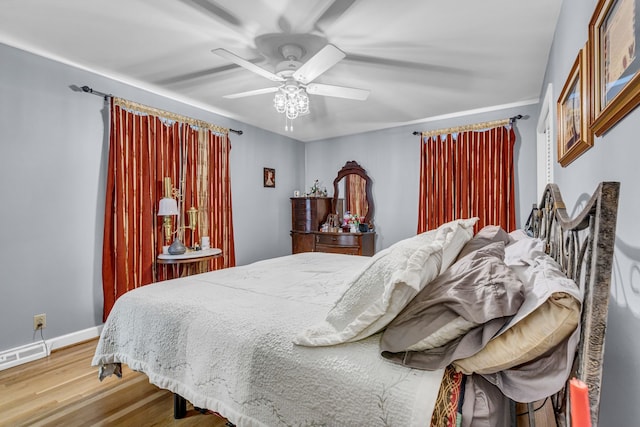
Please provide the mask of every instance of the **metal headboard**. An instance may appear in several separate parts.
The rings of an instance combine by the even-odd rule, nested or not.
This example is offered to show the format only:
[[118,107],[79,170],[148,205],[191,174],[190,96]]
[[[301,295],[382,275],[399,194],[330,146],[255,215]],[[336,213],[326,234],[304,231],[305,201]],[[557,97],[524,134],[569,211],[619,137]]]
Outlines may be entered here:
[[[619,190],[619,182],[601,182],[580,213],[573,219],[567,215],[566,208],[557,185],[549,184],[546,188],[540,205],[534,208],[527,227],[534,236],[546,241],[546,250],[561,266],[569,277],[573,279],[585,293],[582,307],[581,334],[573,366],[571,377],[579,378],[588,385],[592,425],[596,427],[598,423],[602,369],[613,257]],[[567,394],[568,385],[553,398],[558,426],[570,425]]]

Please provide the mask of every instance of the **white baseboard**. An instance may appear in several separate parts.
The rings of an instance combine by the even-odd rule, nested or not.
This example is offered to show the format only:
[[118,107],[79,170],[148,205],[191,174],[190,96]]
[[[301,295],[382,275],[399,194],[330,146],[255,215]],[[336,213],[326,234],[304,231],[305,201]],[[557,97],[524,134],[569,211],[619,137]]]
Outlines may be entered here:
[[79,331],[47,340],[46,341],[50,351],[67,346],[75,344],[95,338],[99,337],[103,328],[103,325],[93,327],[89,328]]
[[40,341],[0,352],[0,371],[6,369],[46,357],[50,355],[51,351],[57,349],[75,344],[98,337],[102,331],[103,325],[101,325],[46,340],[44,343]]

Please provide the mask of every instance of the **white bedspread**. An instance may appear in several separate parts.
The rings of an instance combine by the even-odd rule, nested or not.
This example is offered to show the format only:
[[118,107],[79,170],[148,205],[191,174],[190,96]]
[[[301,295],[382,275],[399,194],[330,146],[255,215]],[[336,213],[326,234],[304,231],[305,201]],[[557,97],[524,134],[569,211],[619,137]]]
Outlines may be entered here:
[[309,348],[292,344],[292,339],[304,329],[321,321],[343,291],[343,283],[364,266],[370,258],[322,253],[303,253],[259,262],[249,265],[148,285],[125,294],[116,303],[104,327],[92,365],[123,363],[146,374],[152,383],[179,394],[196,406],[219,412],[239,426],[428,426],[443,372],[414,370],[387,361],[379,355],[379,334],[358,342],[329,347]]

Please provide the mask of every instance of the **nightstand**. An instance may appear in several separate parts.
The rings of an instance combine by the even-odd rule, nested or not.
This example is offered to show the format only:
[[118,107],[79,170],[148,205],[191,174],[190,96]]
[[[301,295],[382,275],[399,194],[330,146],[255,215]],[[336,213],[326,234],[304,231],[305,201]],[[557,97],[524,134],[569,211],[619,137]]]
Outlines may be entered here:
[[162,274],[163,278],[167,279],[167,266],[171,266],[172,278],[183,277],[203,273],[208,271],[209,260],[222,256],[222,250],[218,248],[211,248],[195,251],[189,251],[183,254],[178,255],[164,254],[159,254],[156,259],[157,267],[162,266]]

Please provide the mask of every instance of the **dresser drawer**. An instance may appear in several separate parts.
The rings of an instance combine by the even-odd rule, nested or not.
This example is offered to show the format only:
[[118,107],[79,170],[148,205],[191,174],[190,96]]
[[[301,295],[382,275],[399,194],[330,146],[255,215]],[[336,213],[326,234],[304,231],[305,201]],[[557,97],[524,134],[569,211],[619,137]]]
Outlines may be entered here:
[[317,233],[316,236],[316,245],[344,246],[354,246],[359,247],[359,242],[358,235],[346,233]]
[[360,255],[360,248],[357,246],[344,246],[328,245],[316,244],[315,249],[316,252],[332,253],[336,253],[350,255]]
[[296,219],[293,223],[293,230],[296,231],[318,231],[313,229],[313,225],[314,225],[311,219],[307,220],[303,219]]
[[294,254],[304,252],[314,252],[315,235],[310,233],[296,232],[291,232],[292,242],[292,253]]

